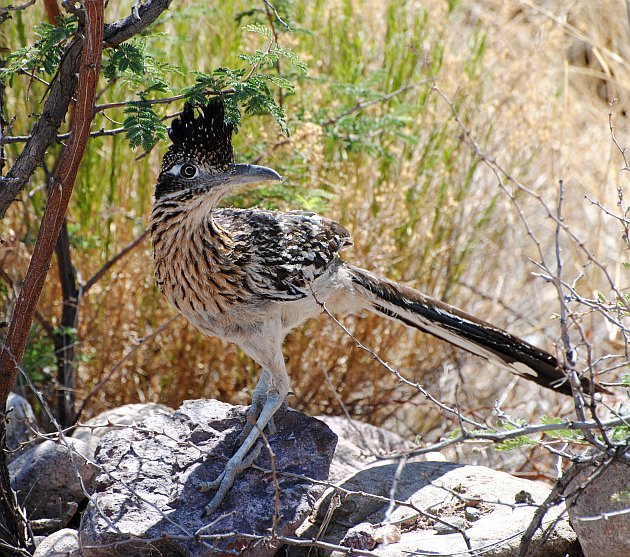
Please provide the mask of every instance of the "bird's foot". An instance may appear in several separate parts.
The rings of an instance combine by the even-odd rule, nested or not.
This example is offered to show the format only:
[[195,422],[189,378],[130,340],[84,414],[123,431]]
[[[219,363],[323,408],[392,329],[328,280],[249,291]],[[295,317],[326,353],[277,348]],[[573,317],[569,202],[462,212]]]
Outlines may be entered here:
[[[260,409],[256,408],[252,405],[247,412],[246,421],[242,431],[237,439],[236,444],[238,447],[242,444],[254,428],[256,425],[257,420],[260,414]],[[277,432],[273,416],[272,415],[263,432],[268,436],[273,435]]]
[[286,392],[276,392],[267,394],[262,405],[262,410],[254,409],[258,415],[254,424],[249,427],[249,432],[236,452],[228,461],[223,472],[214,481],[201,483],[199,490],[203,492],[216,490],[212,501],[205,507],[204,515],[209,516],[216,512],[228,493],[238,475],[244,470],[251,466],[260,453],[265,443],[259,439],[261,430],[263,432],[286,397]]
[[205,493],[205,492],[216,491],[212,501],[204,508],[204,516],[209,517],[217,510],[223,501],[238,475],[245,470],[250,467],[259,455],[264,445],[261,439],[256,445],[239,463],[233,456],[228,462],[223,472],[214,480],[206,482],[202,482],[199,486],[199,491]]

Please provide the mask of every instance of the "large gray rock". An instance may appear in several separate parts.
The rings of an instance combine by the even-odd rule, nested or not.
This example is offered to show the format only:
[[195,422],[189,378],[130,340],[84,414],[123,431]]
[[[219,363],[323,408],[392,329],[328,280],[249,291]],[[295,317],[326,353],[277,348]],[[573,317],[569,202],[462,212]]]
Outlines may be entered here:
[[20,456],[9,465],[12,486],[16,491],[19,504],[26,508],[29,523],[35,532],[50,533],[67,525],[75,514],[80,504],[91,490],[97,468],[85,460],[86,445],[82,441],[66,437],[65,442],[44,441]]
[[[245,555],[272,556],[278,545],[243,538],[237,535],[269,536],[274,520],[274,502],[276,491],[272,474],[251,468],[239,476],[218,512],[210,518],[203,518],[204,507],[210,502],[212,494],[198,492],[199,484],[218,477],[231,453],[245,421],[246,407],[236,407],[213,400],[188,401],[173,415],[160,414],[146,419],[140,428],[127,428],[113,431],[103,438],[95,457],[103,470],[97,477],[95,492],[83,517],[79,533],[85,557],[99,557],[165,555],[202,557],[238,550]],[[326,480],[337,438],[324,423],[284,407],[276,415],[277,434],[268,437],[275,454],[279,495],[279,520],[275,527],[277,536],[290,535],[306,517],[323,491],[321,487],[303,479],[283,475],[280,471],[304,475],[317,480]],[[255,464],[266,469],[272,468],[268,451],[263,450]]]
[[6,406],[7,414],[7,420],[6,443],[9,450],[8,457],[8,462],[11,462],[28,450],[30,446],[37,442],[35,433],[39,428],[34,413],[30,404],[24,397],[15,393],[11,392],[8,397]]
[[[441,462],[408,462],[397,481],[395,499],[413,504],[415,508],[428,513],[423,515],[406,506],[395,506],[389,517],[389,523],[397,525],[401,532],[400,540],[394,543],[376,545],[373,551],[387,557],[407,557],[412,553],[468,555],[464,538],[457,529],[463,529],[468,537],[473,548],[484,548],[483,556],[504,557],[517,555],[521,536],[531,521],[537,505],[543,502],[549,493],[549,488],[544,484],[521,479],[484,467]],[[308,521],[297,531],[300,538],[311,539],[319,534],[324,520],[330,520],[318,539],[335,544],[348,543],[347,534],[350,526],[366,522],[376,526],[389,524],[386,516],[397,466],[393,464],[369,468],[354,475],[340,486],[346,490],[373,494],[384,498],[380,500],[357,494],[343,495],[335,499],[331,490],[321,502],[313,522]],[[545,544],[545,557],[571,555],[576,543],[575,533],[571,529],[566,518],[560,518]],[[563,506],[550,510],[545,519],[545,525],[549,525],[562,514]],[[289,556],[306,555],[308,551],[296,547],[288,548]],[[519,504],[515,502],[533,500],[533,504]]]
[[166,405],[155,403],[138,403],[134,404],[129,404],[109,410],[103,412],[76,427],[72,437],[81,440],[87,444],[88,457],[92,458],[102,437],[114,428],[119,427],[131,426],[139,423],[146,418],[159,414],[171,414],[175,411]]
[[588,467],[580,471],[567,488],[566,493],[571,495],[567,500],[568,511],[571,523],[577,535],[585,557],[630,557],[630,515],[627,494],[630,489],[630,464],[626,462],[614,461],[606,465]]
[[77,531],[69,528],[65,528],[46,537],[37,547],[32,557],[81,557],[79,540]]
[[338,482],[370,466],[377,465],[381,466],[387,462],[386,458],[388,454],[413,449],[415,445],[389,430],[340,416],[317,416],[320,420],[324,421],[338,437],[338,443],[330,470],[329,481]]

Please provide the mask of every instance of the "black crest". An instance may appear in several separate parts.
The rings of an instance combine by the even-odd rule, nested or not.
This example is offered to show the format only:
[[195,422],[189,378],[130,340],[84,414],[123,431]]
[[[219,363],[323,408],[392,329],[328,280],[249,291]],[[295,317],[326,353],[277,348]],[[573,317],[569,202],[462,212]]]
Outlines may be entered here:
[[165,171],[178,162],[189,161],[202,166],[211,171],[224,171],[229,165],[233,164],[234,158],[231,140],[233,125],[225,122],[225,112],[223,98],[217,97],[211,100],[205,105],[197,105],[198,116],[194,107],[187,103],[181,115],[173,121],[168,133],[172,143],[162,160],[162,170]]

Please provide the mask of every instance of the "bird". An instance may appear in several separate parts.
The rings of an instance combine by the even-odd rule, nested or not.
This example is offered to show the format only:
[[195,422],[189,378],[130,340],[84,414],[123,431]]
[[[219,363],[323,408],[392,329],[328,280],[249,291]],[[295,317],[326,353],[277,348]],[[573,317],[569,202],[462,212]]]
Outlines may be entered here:
[[[225,101],[220,96],[198,105],[186,104],[180,115],[173,120],[168,133],[171,143],[163,158],[156,185],[150,223],[157,285],[172,306],[203,333],[236,344],[263,369],[253,392],[246,423],[235,452],[218,478],[201,486],[202,491],[215,491],[204,513],[208,517],[218,510],[239,473],[251,464],[261,448],[260,431],[273,431],[273,417],[291,391],[282,349],[286,334],[307,320],[321,314],[324,307],[338,317],[367,310],[437,337],[542,386],[569,395],[573,392],[565,370],[554,355],[444,302],[343,261],[339,253],[353,245],[348,231],[335,221],[312,212],[219,207],[220,200],[244,185],[283,179],[275,170],[260,165],[235,163],[232,141],[234,126],[226,116]],[[584,390],[603,390],[583,379]]]

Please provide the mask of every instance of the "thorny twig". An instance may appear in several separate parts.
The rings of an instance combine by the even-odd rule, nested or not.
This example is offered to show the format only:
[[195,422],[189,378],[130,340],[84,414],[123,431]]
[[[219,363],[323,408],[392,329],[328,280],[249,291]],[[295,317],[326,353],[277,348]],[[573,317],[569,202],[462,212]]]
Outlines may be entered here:
[[[313,297],[318,305],[322,308],[322,311],[328,315],[355,343],[360,348],[369,354],[383,367],[390,372],[395,375],[400,382],[412,387],[420,392],[424,396],[443,410],[460,418],[456,409],[454,409],[440,401],[432,395],[418,383],[415,383],[405,378],[398,370],[391,366],[386,362],[373,350],[361,343],[346,326],[342,323],[329,311],[324,302],[319,301],[312,292]],[[467,423],[482,429],[486,427],[484,425],[462,415],[461,419]]]
[[[562,257],[560,243],[560,237],[563,232],[585,256],[588,262],[598,268],[606,279],[610,288],[615,294],[620,315],[629,314],[628,300],[623,297],[604,264],[600,262],[564,221],[562,213],[562,205],[564,190],[561,180],[556,211],[552,211],[541,196],[510,175],[496,160],[483,152],[466,125],[462,121],[454,104],[433,80],[432,90],[449,106],[453,118],[463,133],[466,142],[471,148],[475,156],[487,165],[493,173],[501,190],[513,204],[526,231],[537,249],[540,262],[533,262],[543,270],[546,279],[556,287],[560,306],[561,337],[565,352],[565,369],[569,369],[576,414],[581,421],[585,422],[584,399],[579,379],[575,370],[576,354],[569,335],[569,319],[579,334],[586,351],[587,371],[593,386],[595,375],[591,341],[581,326],[579,315],[569,309],[568,300],[582,302],[573,285],[567,285],[562,278]],[[540,243],[530,227],[524,213],[515,196],[506,186],[506,182],[520,191],[533,198],[542,206],[547,216],[555,222],[555,239],[556,273],[551,272]],[[564,498],[566,488],[573,478],[579,459],[571,458],[574,463],[572,467],[558,478],[547,500],[537,511],[522,539],[519,556],[530,555],[530,544],[535,530],[540,526],[547,510]],[[608,436],[607,425],[603,423],[597,413],[597,401],[591,392],[589,409],[592,417],[591,426],[602,436],[602,442],[590,431],[584,431],[584,437],[590,444],[606,454],[623,459],[623,455],[617,454],[619,445],[615,445]],[[598,300],[585,305],[615,324],[624,336],[627,356],[628,332],[620,318],[615,320],[608,309]],[[622,155],[625,165],[624,170],[629,169],[625,153],[613,135],[612,115],[608,115],[612,139]],[[623,211],[623,190],[619,188],[619,204]],[[552,451],[567,459],[565,450]],[[628,231],[627,223],[611,214],[625,225],[623,230]],[[570,292],[570,296],[565,296],[564,288]]]

